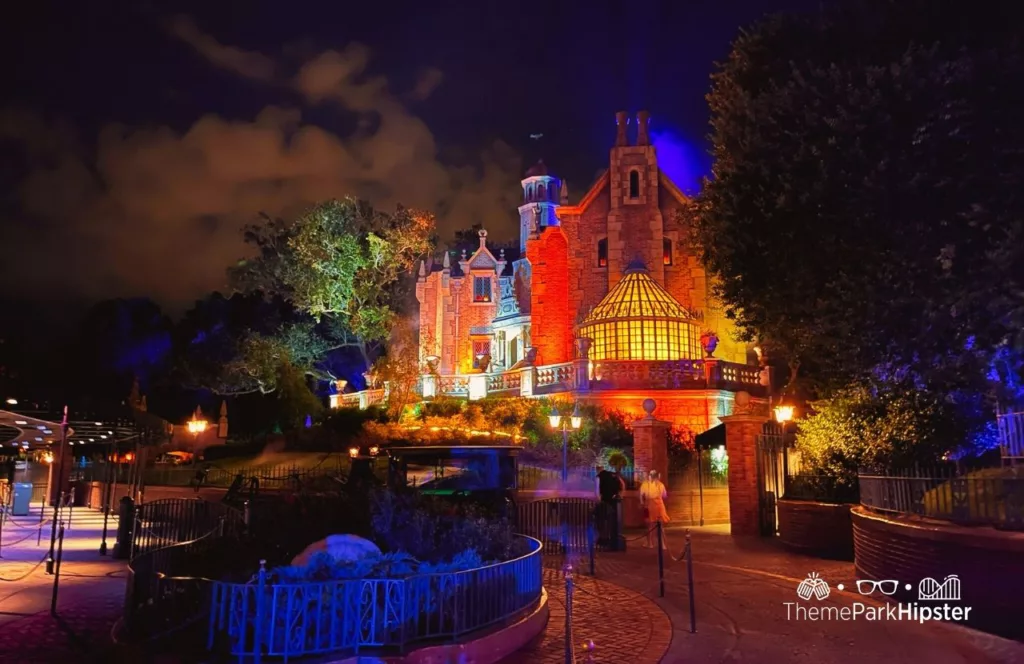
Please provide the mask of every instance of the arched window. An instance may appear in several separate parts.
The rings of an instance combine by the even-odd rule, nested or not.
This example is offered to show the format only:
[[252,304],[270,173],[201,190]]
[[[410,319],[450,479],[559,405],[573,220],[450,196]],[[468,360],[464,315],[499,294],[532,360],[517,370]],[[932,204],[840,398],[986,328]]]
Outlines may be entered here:
[[597,248],[597,263],[598,267],[607,267],[608,263],[608,243],[606,238],[598,241]]
[[669,266],[673,265],[673,250],[672,241],[666,237],[663,241],[663,263],[665,266]]
[[634,170],[629,173],[629,198],[634,199],[639,198],[640,194],[639,172]]

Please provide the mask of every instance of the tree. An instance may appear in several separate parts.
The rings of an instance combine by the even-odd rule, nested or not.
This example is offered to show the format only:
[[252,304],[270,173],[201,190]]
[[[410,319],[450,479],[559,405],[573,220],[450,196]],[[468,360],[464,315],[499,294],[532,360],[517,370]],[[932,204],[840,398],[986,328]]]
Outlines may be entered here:
[[421,374],[420,368],[419,343],[416,327],[411,321],[403,320],[398,323],[393,330],[384,354],[374,363],[373,372],[379,382],[388,384],[388,396],[387,411],[390,419],[396,422],[400,420],[407,406],[418,400],[415,390]]
[[1008,367],[1020,375],[1024,302],[1024,277],[1018,267],[1024,259],[1024,125],[1018,120],[1024,97],[1024,65],[1011,4],[994,3],[984,9],[947,1],[868,0],[809,17],[775,16],[741,35],[714,77],[709,99],[715,165],[694,210],[694,233],[708,270],[719,280],[718,292],[743,335],[786,357],[822,394],[877,371],[908,370],[919,386],[981,389],[994,356],[1013,349]]
[[271,297],[280,297],[316,321],[331,323],[340,334],[335,347],[355,346],[370,367],[369,345],[387,340],[399,313],[403,287],[413,275],[414,262],[431,252],[435,221],[431,215],[400,207],[393,213],[380,212],[362,201],[346,198],[321,203],[291,223],[266,217],[246,230],[246,241],[258,248],[258,255],[252,260],[240,262],[231,272],[233,282],[244,292],[261,292]]

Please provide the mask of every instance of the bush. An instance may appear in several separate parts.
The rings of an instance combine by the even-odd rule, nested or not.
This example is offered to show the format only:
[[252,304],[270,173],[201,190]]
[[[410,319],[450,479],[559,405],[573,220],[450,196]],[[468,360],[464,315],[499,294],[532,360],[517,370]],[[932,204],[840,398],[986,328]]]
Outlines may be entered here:
[[830,399],[812,404],[815,413],[798,422],[797,445],[803,460],[813,473],[835,478],[839,485],[855,484],[858,469],[863,466],[894,467],[933,463],[962,446],[969,438],[966,423],[952,404],[934,394],[902,385],[874,385],[846,389]]

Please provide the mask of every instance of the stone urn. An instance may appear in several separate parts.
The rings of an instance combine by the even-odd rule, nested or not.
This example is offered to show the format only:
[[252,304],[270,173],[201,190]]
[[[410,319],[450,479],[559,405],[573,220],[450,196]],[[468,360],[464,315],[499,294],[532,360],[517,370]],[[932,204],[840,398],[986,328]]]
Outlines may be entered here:
[[425,359],[426,366],[427,368],[427,372],[432,375],[437,375],[440,358],[436,355],[428,355]]
[[702,347],[706,355],[706,358],[712,358],[719,342],[719,338],[717,334],[711,331],[706,331],[701,334],[700,341]]

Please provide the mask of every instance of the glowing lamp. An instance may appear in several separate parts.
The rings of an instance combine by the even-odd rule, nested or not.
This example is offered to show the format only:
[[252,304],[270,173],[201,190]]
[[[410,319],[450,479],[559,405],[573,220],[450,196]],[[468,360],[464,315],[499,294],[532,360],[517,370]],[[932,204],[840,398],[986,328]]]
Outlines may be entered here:
[[197,435],[203,432],[207,427],[207,422],[204,420],[198,420],[195,419],[188,421],[187,426],[188,431],[194,435]]
[[351,458],[357,458],[359,454],[359,448],[357,447],[352,447],[348,450]]
[[582,422],[582,417],[580,413],[578,403],[577,403],[572,414],[570,419],[572,428],[575,429],[580,429]]
[[6,398],[6,403],[10,405],[17,405],[18,403],[17,399],[12,398],[8,398],[7,400]]
[[560,423],[561,419],[560,415],[556,409],[552,409],[549,415],[550,426],[557,429]]
[[787,406],[779,405],[774,410],[774,415],[777,422],[781,424],[793,420],[794,408],[791,406]]
[[130,452],[129,452],[125,454],[124,458],[126,462],[130,462],[134,460],[134,453]]
[[377,456],[379,453],[379,447],[377,446],[374,446],[370,447],[369,452],[371,456]]
[[53,454],[48,452],[44,455],[43,460],[45,463],[50,464],[52,463],[54,459]]

